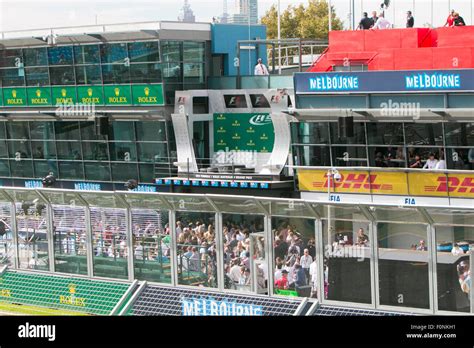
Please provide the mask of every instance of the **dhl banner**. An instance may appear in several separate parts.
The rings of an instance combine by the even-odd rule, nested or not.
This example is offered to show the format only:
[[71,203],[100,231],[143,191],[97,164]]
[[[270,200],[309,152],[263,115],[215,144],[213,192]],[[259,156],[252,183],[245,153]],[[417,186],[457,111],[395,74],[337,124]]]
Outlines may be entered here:
[[300,191],[319,192],[328,192],[328,185],[331,193],[350,193],[363,194],[386,195],[424,196],[443,197],[474,198],[474,174],[450,174],[427,172],[408,172],[362,171],[338,170],[341,176],[340,180],[336,181],[328,177],[327,171],[323,170],[300,170],[298,172],[299,187]]

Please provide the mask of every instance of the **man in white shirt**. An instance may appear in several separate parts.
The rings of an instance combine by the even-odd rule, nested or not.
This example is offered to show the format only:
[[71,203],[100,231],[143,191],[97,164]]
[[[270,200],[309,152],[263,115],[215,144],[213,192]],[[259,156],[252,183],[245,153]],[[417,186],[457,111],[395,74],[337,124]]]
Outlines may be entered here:
[[267,68],[263,63],[261,58],[259,58],[258,61],[257,65],[255,67],[254,71],[254,75],[259,76],[268,76],[269,74],[269,72]]
[[301,255],[300,262],[300,263],[305,273],[306,277],[306,281],[309,282],[310,274],[310,267],[313,260],[311,256],[310,254],[309,256],[309,251],[308,249],[304,249],[304,253],[302,257]]
[[437,168],[436,168],[438,161],[435,157],[434,153],[431,153],[429,154],[429,158],[426,162],[423,168],[424,169],[430,169],[428,170],[439,169]]
[[464,254],[464,250],[462,248],[461,249],[457,243],[455,243],[451,251],[451,253],[455,256],[462,255]]
[[312,289],[313,293],[317,293],[318,284],[317,283],[317,278],[318,268],[316,260],[315,260],[311,263],[310,268],[310,272]]
[[383,12],[379,14],[379,17],[373,28],[370,29],[390,29],[392,26],[390,22],[386,19],[384,18],[384,14]]
[[440,159],[436,165],[435,169],[439,170],[443,170],[447,169],[446,162],[443,157],[440,157]]

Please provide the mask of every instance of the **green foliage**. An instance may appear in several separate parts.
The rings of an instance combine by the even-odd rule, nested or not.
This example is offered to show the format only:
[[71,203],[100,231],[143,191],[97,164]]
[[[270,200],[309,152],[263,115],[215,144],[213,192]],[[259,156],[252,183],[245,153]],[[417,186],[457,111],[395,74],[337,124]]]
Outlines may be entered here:
[[[328,2],[325,0],[310,0],[307,6],[301,4],[298,6],[291,5],[281,13],[281,35],[282,39],[291,38],[322,39],[327,39],[328,35]],[[260,21],[267,26],[267,35],[268,39],[277,39],[278,35],[277,30],[277,21],[278,15],[276,6],[274,4]],[[332,30],[342,30],[343,26],[342,21],[336,15],[333,7],[332,16]]]

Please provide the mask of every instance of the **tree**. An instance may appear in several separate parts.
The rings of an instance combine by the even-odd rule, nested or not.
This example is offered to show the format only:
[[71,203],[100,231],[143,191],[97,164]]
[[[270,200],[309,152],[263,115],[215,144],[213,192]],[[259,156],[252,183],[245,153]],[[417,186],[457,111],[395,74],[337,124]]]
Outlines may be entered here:
[[[310,0],[307,6],[302,4],[295,6],[290,5],[281,15],[281,35],[282,39],[289,38],[295,38],[318,39],[327,40],[329,27],[328,18],[328,2],[325,0]],[[276,6],[274,4],[260,21],[267,26],[267,39],[278,39],[277,25],[278,15]],[[332,16],[332,30],[342,30],[343,27],[342,22],[335,14],[333,7]]]

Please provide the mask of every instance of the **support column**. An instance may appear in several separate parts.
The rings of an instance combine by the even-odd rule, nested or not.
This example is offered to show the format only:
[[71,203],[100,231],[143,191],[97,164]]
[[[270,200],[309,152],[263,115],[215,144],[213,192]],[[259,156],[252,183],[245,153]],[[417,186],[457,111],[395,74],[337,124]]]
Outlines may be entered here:
[[371,248],[372,256],[374,264],[374,276],[373,283],[375,300],[374,304],[377,309],[380,305],[380,299],[379,276],[379,264],[378,241],[378,226],[376,222],[372,222],[372,239]]
[[317,282],[318,286],[317,290],[318,302],[323,303],[325,299],[324,296],[324,256],[325,250],[324,246],[323,229],[323,224],[322,220],[318,219],[315,222],[315,235],[316,257],[318,266],[317,277]]
[[94,258],[93,249],[93,244],[92,225],[90,207],[85,205],[84,209],[85,215],[85,221],[86,243],[86,255],[88,274],[89,277],[93,277],[93,256]]
[[264,218],[264,224],[265,242],[266,252],[267,258],[266,256],[268,279],[268,288],[269,294],[271,297],[274,293],[274,255],[273,242],[272,229],[271,216],[267,215]]
[[217,267],[217,279],[218,289],[222,292],[225,288],[225,282],[224,275],[225,271],[224,266],[224,252],[223,229],[223,220],[222,213],[215,213],[215,226],[216,249]]
[[133,244],[132,221],[132,214],[130,206],[129,205],[126,209],[126,220],[125,218],[126,224],[126,237],[127,237],[126,241],[128,252],[128,278],[131,282],[135,279],[134,272],[134,251]]
[[470,254],[469,258],[470,262],[471,278],[471,282],[470,295],[470,305],[471,313],[474,314],[474,292],[472,288],[472,274],[474,270],[474,246],[471,245],[470,250]]
[[16,211],[16,205],[14,201],[12,199],[10,213],[11,229],[13,245],[13,265],[15,269],[19,269],[20,267],[19,252],[18,233],[17,235],[18,228],[17,230]]
[[47,232],[48,252],[49,268],[50,272],[55,272],[55,268],[54,245],[54,235],[53,230],[54,232],[53,210],[52,205],[48,202],[45,201],[46,205],[46,211],[47,217],[46,215]]
[[429,286],[429,290],[430,310],[434,312],[434,304],[435,300],[434,293],[435,293],[434,288],[435,284],[434,283],[434,272],[433,263],[436,258],[437,257],[433,257],[433,254],[436,250],[436,242],[434,239],[435,234],[434,233],[434,228],[430,223],[427,227],[427,234],[428,260],[428,264]]
[[175,211],[169,211],[168,214],[169,214],[170,238],[171,242],[170,251],[171,260],[170,258],[171,274],[171,283],[174,287],[178,284],[177,267],[177,255],[176,220],[176,216]]
[[376,300],[378,292],[377,290],[378,288],[376,281],[376,265],[375,256],[374,245],[377,246],[377,242],[375,238],[376,238],[374,230],[375,230],[375,224],[372,220],[369,224],[369,252],[370,262],[371,284],[371,299],[372,305],[375,309],[377,301]]

